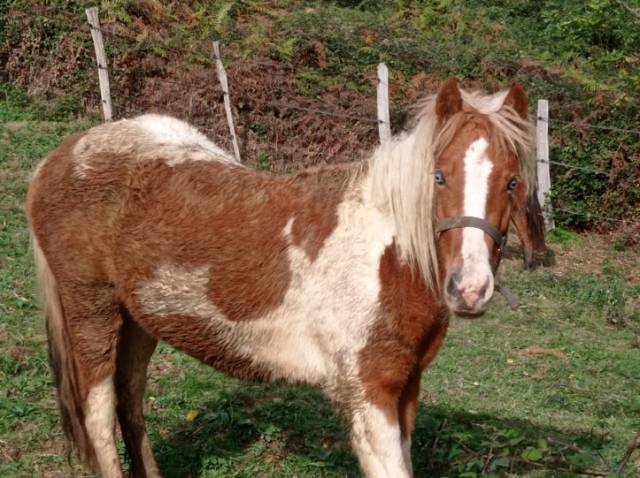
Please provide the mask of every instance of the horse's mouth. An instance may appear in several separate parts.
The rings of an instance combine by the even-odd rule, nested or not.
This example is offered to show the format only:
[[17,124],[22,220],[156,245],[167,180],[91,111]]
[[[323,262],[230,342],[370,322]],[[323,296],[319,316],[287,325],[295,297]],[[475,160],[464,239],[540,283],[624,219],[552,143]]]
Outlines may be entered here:
[[476,311],[472,310],[462,309],[456,309],[452,308],[451,311],[456,315],[462,318],[471,320],[476,319],[484,315],[487,309],[485,308]]
[[484,301],[471,307],[470,307],[462,301],[458,301],[451,299],[447,297],[445,301],[450,311],[459,317],[472,320],[481,317],[487,311],[490,300]]

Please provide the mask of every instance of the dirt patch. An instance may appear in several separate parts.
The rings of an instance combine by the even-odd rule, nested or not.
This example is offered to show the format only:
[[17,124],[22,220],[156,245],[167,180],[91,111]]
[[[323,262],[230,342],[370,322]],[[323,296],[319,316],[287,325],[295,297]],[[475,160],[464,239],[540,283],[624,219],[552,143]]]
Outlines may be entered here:
[[599,277],[604,277],[609,271],[615,271],[623,275],[628,286],[640,285],[640,270],[638,263],[640,251],[637,246],[627,247],[625,236],[619,233],[597,234],[581,234],[578,240],[579,244],[560,245],[550,244],[555,253],[556,264],[552,269],[560,275],[574,273],[576,270]]
[[554,356],[562,359],[566,358],[566,354],[559,350],[555,349],[546,348],[538,346],[530,346],[521,350],[519,353],[523,355],[530,356],[535,356],[539,355],[548,356]]

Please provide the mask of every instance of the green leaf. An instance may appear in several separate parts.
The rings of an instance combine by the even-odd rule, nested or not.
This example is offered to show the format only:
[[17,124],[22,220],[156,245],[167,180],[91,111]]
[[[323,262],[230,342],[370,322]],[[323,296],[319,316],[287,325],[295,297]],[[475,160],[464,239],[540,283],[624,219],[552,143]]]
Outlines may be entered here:
[[524,437],[516,437],[509,440],[508,443],[510,446],[514,446],[520,443],[524,440]]
[[537,461],[541,459],[543,455],[542,451],[540,449],[533,447],[528,447],[522,452],[521,456],[525,459],[531,461]]
[[453,445],[450,450],[448,456],[448,460],[451,461],[462,453],[462,451],[457,445]]
[[462,473],[458,476],[461,478],[477,478],[478,474],[474,471],[467,471]]
[[539,448],[543,452],[548,450],[549,449],[548,444],[546,440],[542,438],[539,438],[537,442],[537,448]]
[[506,457],[503,457],[495,459],[491,462],[490,468],[488,468],[492,471],[497,469],[498,468],[508,468],[510,464],[510,458]]

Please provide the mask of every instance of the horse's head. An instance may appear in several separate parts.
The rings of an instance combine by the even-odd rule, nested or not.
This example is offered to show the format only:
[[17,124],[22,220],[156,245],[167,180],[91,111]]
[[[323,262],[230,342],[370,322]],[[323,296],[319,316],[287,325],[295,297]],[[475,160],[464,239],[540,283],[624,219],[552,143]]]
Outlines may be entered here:
[[494,292],[494,277],[505,242],[512,209],[520,197],[519,193],[526,187],[518,156],[522,140],[527,134],[527,96],[522,87],[515,82],[507,92],[484,98],[473,97],[458,88],[457,80],[451,78],[445,82],[435,99],[435,110],[440,129],[433,173],[438,257],[443,295],[450,309],[459,315],[474,316],[483,313]]

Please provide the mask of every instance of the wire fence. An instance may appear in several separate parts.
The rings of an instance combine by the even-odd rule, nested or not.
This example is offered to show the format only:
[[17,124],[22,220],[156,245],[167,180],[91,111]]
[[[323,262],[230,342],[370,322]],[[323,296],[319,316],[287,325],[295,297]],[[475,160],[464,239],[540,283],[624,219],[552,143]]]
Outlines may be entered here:
[[550,164],[563,167],[565,168],[578,170],[592,173],[607,176],[611,174],[603,170],[582,166],[576,165],[554,160],[550,160],[538,159],[537,162],[544,164]]
[[380,124],[381,120],[350,114],[344,114],[327,111],[320,109],[303,107],[296,105],[274,102],[269,104],[272,106],[280,107],[284,109],[289,109],[308,112],[322,115],[329,116],[340,119],[350,119],[368,123]]
[[604,221],[613,222],[629,225],[640,225],[640,221],[635,221],[624,219],[615,218],[601,215],[596,215],[591,213],[574,210],[563,208],[554,208],[558,211],[573,215],[580,216],[587,218],[592,219],[596,218]]
[[622,128],[604,125],[594,124],[589,123],[579,120],[566,120],[554,118],[555,119],[550,120],[540,117],[535,118],[539,121],[547,121],[551,123],[559,123],[568,124],[572,126],[576,129],[582,127],[592,129],[596,129],[615,132],[628,133],[640,135],[640,129],[634,129]]
[[[102,26],[98,27],[86,24],[82,27],[73,29],[82,32],[90,32],[93,28],[109,38],[128,42],[128,47],[175,54],[173,55],[185,56],[185,49],[173,47],[165,42],[160,42],[144,36],[126,33]],[[320,108],[304,106],[288,101],[270,101],[269,106],[287,111],[292,110],[305,112],[345,120],[350,120],[366,124],[376,125],[382,121],[374,117],[349,113],[340,113]],[[567,120],[559,118],[549,119],[536,116],[537,121],[546,122],[552,127],[554,123],[565,125],[577,131],[583,128],[604,131],[636,135],[640,136],[640,129],[616,127],[604,124],[595,124],[579,120]],[[195,93],[189,90],[194,86],[192,82],[184,76],[176,80],[165,76],[153,78],[159,83],[173,86],[181,89],[182,93],[181,98],[166,98],[166,104],[188,101],[188,116],[191,117],[191,106]],[[640,221],[615,218],[562,207],[553,207],[553,211],[573,216],[582,217],[590,220],[635,226],[640,226]],[[610,176],[612,172],[589,166],[579,165],[551,159],[547,160],[538,158],[537,163],[546,163],[557,167],[605,176]],[[205,47],[205,41],[192,41],[190,45],[201,43],[202,45],[197,52],[191,52],[199,54],[199,62],[206,67],[214,65],[211,51]],[[34,17],[44,21],[49,19],[45,12],[50,11],[45,7],[36,11]],[[145,112],[129,108],[124,108],[125,115],[137,114]],[[93,57],[94,65],[100,69],[108,69],[107,65],[99,65]],[[213,132],[212,128],[206,125],[200,125],[205,131]],[[60,13],[60,9],[54,9],[56,13]]]

